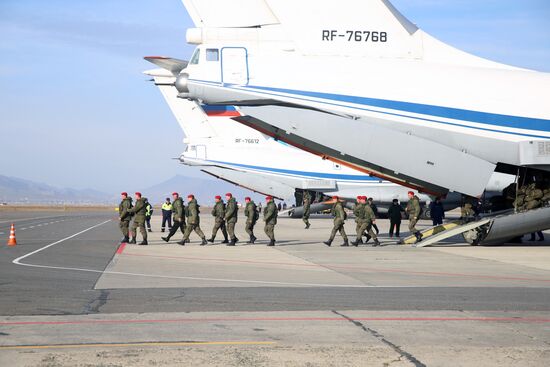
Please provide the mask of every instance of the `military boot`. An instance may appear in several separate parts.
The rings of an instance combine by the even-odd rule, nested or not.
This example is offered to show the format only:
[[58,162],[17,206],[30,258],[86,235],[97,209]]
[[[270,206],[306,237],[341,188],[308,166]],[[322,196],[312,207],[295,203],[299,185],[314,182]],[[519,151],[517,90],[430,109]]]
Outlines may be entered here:
[[421,232],[417,232],[414,234],[417,240],[416,243],[417,241],[417,243],[422,241],[422,238],[423,236]]
[[245,243],[248,244],[253,244],[255,239],[253,235],[250,235],[249,237],[249,241]]
[[343,247],[349,247],[349,244],[347,238],[342,245],[339,246]]
[[179,245],[184,246],[185,246],[186,240],[182,240],[176,243]]
[[206,238],[202,238],[202,241],[200,245],[202,246],[207,245],[208,242],[207,242]]
[[229,241],[227,237],[220,243],[225,244],[229,243]]
[[215,237],[211,237],[211,238],[207,240],[208,242],[213,243],[215,239]]
[[144,240],[140,243],[138,244],[143,246],[144,245],[148,245],[148,241],[146,240]]
[[231,239],[231,241],[225,246],[235,246],[236,241],[235,239]]
[[136,238],[134,237],[132,237],[128,243],[131,244],[136,244],[137,242],[136,243]]
[[266,246],[275,246],[275,240],[270,240],[269,244]]
[[366,235],[366,238],[364,243],[366,244],[370,241],[371,237],[370,235]]
[[332,243],[332,240],[330,240],[323,242],[325,245],[330,247]]
[[254,244],[257,239],[253,234],[251,237],[251,243]]
[[161,237],[162,240],[166,242],[169,242],[170,238],[171,237]]
[[310,223],[307,223],[305,227],[305,229],[309,229],[310,227]]
[[356,241],[352,241],[351,244],[356,247],[357,247],[361,244],[363,244],[363,242],[361,238],[357,238]]
[[130,237],[126,236],[121,240],[121,243],[125,243],[129,242],[129,238]]

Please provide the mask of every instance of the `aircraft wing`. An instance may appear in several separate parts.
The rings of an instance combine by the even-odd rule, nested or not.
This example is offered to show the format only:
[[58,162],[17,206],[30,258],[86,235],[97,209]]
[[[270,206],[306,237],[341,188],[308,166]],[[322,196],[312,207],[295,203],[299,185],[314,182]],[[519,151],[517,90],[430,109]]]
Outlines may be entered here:
[[159,56],[145,56],[144,59],[162,68],[171,72],[176,77],[183,69],[187,67],[188,61],[178,59],[174,58]]

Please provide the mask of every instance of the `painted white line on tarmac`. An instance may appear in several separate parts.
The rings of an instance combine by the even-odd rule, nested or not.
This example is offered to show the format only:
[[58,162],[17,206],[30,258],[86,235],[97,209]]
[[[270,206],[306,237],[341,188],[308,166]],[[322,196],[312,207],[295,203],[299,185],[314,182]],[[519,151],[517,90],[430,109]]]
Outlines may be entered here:
[[111,221],[112,220],[108,220],[101,223],[95,225],[77,233],[65,238],[58,241],[52,243],[41,248],[31,252],[16,259],[12,261],[13,263],[19,265],[32,266],[34,265],[20,263],[20,261],[30,256],[40,252],[57,244],[61,243],[65,241],[73,238],[88,231],[107,223]]
[[235,283],[260,284],[295,286],[318,287],[353,288],[414,288],[414,286],[384,286],[362,285],[340,284],[299,283],[255,280],[216,278],[177,276],[140,273],[110,271],[82,268],[64,267],[32,264],[26,263],[22,263],[21,260],[43,251],[53,246],[73,238],[77,236],[107,223],[111,221],[110,219],[67,237],[52,243],[13,260],[12,263],[23,266],[48,269],[74,271],[87,272],[105,274],[146,277],[152,278],[173,279],[222,282]]

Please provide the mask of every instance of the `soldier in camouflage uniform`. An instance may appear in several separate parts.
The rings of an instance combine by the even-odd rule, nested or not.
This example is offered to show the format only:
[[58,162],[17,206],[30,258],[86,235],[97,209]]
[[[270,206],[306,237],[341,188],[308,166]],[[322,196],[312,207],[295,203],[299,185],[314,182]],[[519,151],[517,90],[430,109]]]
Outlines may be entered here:
[[189,242],[189,236],[193,230],[198,234],[202,241],[201,246],[207,245],[207,242],[205,236],[200,227],[200,213],[199,206],[196,199],[194,197],[191,193],[188,197],[188,204],[186,212],[187,222],[184,235],[182,241],[177,243],[184,246],[186,242]]
[[250,197],[246,197],[245,200],[246,206],[244,212],[246,219],[245,229],[250,238],[248,244],[254,244],[256,238],[253,232],[254,227],[259,217],[256,205]]
[[227,203],[224,218],[227,224],[227,229],[230,239],[230,243],[226,246],[235,246],[236,242],[238,242],[238,239],[235,234],[235,226],[237,222],[238,218],[238,208],[237,203],[235,198],[233,198],[231,193],[226,193],[226,199]]
[[143,240],[139,245],[148,245],[147,238],[147,232],[145,226],[146,205],[145,201],[140,192],[135,192],[136,201],[135,206],[127,211],[129,213],[134,214],[134,221],[131,228],[132,236],[133,236],[129,242],[131,244],[136,244],[137,228],[139,227]]
[[225,216],[225,210],[226,208],[224,203],[221,199],[219,195],[215,197],[215,205],[212,210],[212,214],[215,218],[215,221],[211,238],[207,241],[213,243],[217,234],[218,230],[221,229],[224,239],[223,243],[229,243],[228,238],[224,216]]
[[264,231],[270,240],[269,244],[266,246],[274,246],[275,244],[274,228],[277,223],[277,218],[278,212],[277,207],[274,202],[272,196],[266,196],[266,205],[264,209],[263,213],[265,224]]
[[183,201],[179,196],[177,192],[172,193],[173,199],[172,207],[173,219],[173,224],[171,228],[167,237],[162,237],[160,238],[166,242],[168,242],[172,236],[176,233],[179,228],[184,235],[185,231],[185,207]]
[[305,229],[307,229],[311,226],[309,220],[310,214],[311,196],[309,192],[310,191],[304,191],[303,200],[303,215],[302,219],[305,224]]
[[536,183],[532,183],[528,185],[525,191],[524,204],[521,209],[524,210],[531,210],[537,208],[542,205],[541,199],[543,198],[544,194],[542,190],[537,188]]
[[373,224],[376,219],[374,212],[371,207],[367,202],[367,196],[357,196],[357,202],[358,202],[354,210],[357,225],[356,228],[357,237],[356,241],[352,242],[352,245],[357,246],[361,243],[362,245],[362,236],[366,231],[368,234],[367,241],[368,243],[368,239],[373,238],[374,242],[374,247],[379,246],[380,242],[378,241],[376,233],[373,230]]
[[416,229],[416,225],[419,219],[421,213],[421,209],[419,199],[412,191],[408,192],[409,201],[406,207],[405,211],[409,217],[409,231],[415,236],[417,240],[416,242],[420,242],[422,240],[422,236],[421,232]]
[[122,239],[121,243],[129,242],[129,229],[131,218],[131,214],[127,211],[133,207],[132,200],[125,191],[121,193],[122,200],[119,206],[119,219],[120,221],[119,226],[123,235],[123,239]]
[[347,219],[347,215],[343,207],[342,203],[340,201],[338,196],[334,196],[333,199],[335,202],[332,208],[331,213],[334,217],[334,223],[329,240],[324,242],[324,245],[331,246],[337,232],[339,231],[345,242],[340,246],[345,247],[349,246],[348,239],[344,228],[345,220]]

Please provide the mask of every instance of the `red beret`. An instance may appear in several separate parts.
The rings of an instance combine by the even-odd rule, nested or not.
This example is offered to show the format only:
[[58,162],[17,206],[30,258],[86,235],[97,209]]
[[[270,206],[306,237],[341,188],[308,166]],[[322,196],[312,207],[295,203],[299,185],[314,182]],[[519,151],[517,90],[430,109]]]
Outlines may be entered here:
[[332,196],[332,199],[339,199],[339,196]]
[[194,195],[192,194],[190,194],[186,197],[189,198],[194,198]]
[[362,196],[357,196],[357,199],[360,200],[364,197]]
[[121,195],[124,196],[128,196],[127,192],[122,192]]
[[221,196],[220,195],[216,195],[215,198],[216,199],[221,200]]
[[363,201],[364,200],[367,200],[367,196],[362,196]]
[[271,196],[266,196],[266,200],[271,200],[274,198]]
[[136,197],[137,196],[141,196],[140,197],[143,195],[139,192],[135,192]]
[[173,192],[172,195],[174,196],[178,196],[180,195],[176,192]]
[[225,196],[233,197],[232,196],[232,194],[230,193],[226,193]]
[[408,194],[410,195],[414,195],[414,192],[413,191],[409,191]]
[[249,197],[245,197],[245,201],[249,201],[252,199]]

